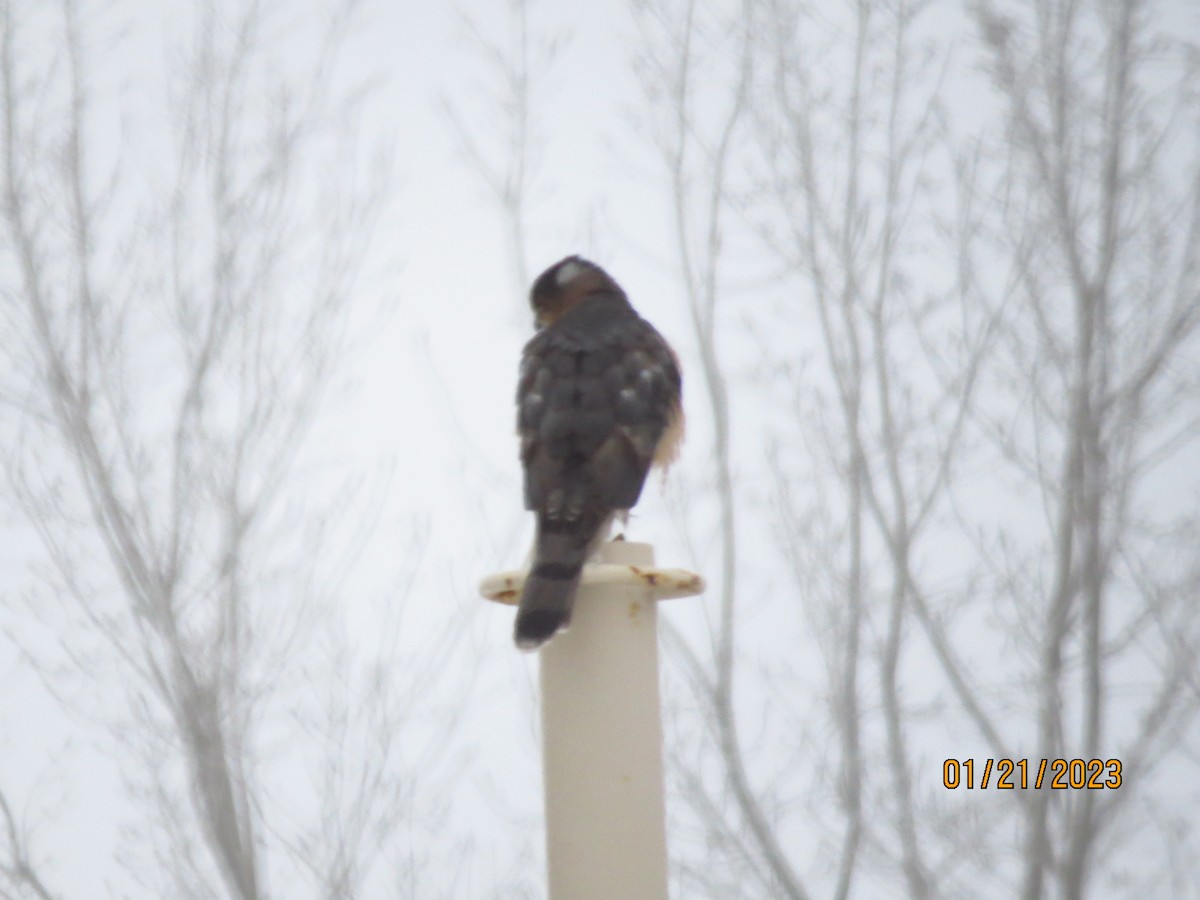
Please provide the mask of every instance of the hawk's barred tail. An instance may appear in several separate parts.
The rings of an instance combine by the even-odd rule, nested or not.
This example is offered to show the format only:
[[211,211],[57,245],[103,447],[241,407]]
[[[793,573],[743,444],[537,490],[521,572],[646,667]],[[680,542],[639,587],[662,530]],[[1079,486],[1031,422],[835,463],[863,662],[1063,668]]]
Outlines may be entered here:
[[519,649],[534,650],[569,624],[583,565],[593,550],[596,540],[603,537],[608,516],[597,513],[585,513],[578,518],[570,520],[554,519],[539,514],[533,564],[524,586],[515,622],[514,641]]

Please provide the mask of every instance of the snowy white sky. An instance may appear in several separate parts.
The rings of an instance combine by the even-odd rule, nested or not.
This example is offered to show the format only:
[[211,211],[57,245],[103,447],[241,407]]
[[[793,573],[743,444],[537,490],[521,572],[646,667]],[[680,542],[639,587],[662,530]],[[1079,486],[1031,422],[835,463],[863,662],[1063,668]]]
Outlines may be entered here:
[[[450,3],[368,3],[343,76],[380,75],[367,141],[394,135],[394,188],[362,288],[364,309],[374,296],[394,299],[396,312],[349,367],[349,392],[329,407],[313,435],[312,454],[342,472],[394,467],[376,539],[365,553],[359,588],[373,600],[387,599],[390,571],[400,581],[409,638],[457,618],[468,633],[445,665],[475,669],[470,679],[447,678],[446,697],[466,697],[459,729],[444,757],[472,760],[455,795],[447,832],[468,838],[476,852],[463,896],[485,897],[489,875],[526,865],[538,884],[537,861],[520,862],[523,842],[540,858],[540,802],[534,702],[535,660],[511,649],[511,610],[484,603],[474,589],[485,573],[520,565],[532,530],[521,501],[513,422],[513,396],[518,355],[531,330],[522,286],[516,282],[503,222],[441,106],[448,100],[471,126],[473,137],[503,164],[503,118],[488,99],[496,89]],[[533,35],[560,34],[566,42],[548,81],[535,87],[533,119],[539,158],[529,207],[528,260],[532,276],[568,253],[581,253],[604,265],[626,289],[636,307],[676,346],[683,361],[690,439],[678,468],[684,483],[707,478],[707,417],[694,382],[695,355],[674,256],[666,180],[644,124],[645,108],[630,62],[636,42],[634,21],[624,3],[568,4],[543,0],[530,10]],[[126,877],[114,863],[127,813],[112,801],[120,793],[109,742],[64,715],[3,644],[0,667],[8,686],[0,695],[0,770],[5,788],[25,799],[56,884],[66,897],[101,896],[100,882],[122,897]],[[763,333],[785,351],[797,325],[776,319],[784,294],[752,250],[736,262],[728,290],[726,353],[735,382],[734,454],[739,494],[750,517],[770,500],[762,434],[775,400],[752,380]],[[684,528],[671,516],[656,478],[645,493],[629,536],[656,544],[659,562],[704,571],[710,559],[713,511],[701,505]],[[769,626],[780,611],[756,609],[756,597],[776,596],[789,577],[762,523],[748,526],[743,540],[747,626],[756,639],[783,641]],[[163,59],[161,35],[171,30],[162,3],[120,0],[112,8],[134,25],[127,39],[130,70],[154,71]],[[461,8],[491,40],[506,42],[510,26],[505,3],[475,1]],[[699,636],[716,599],[672,601],[665,614],[682,630]],[[131,129],[153,119],[163,102],[153,83],[133,84]],[[350,610],[349,625],[366,647],[378,636],[370,602]],[[1184,0],[1172,5],[1178,32],[1200,37],[1200,8]],[[413,529],[426,541],[414,583],[406,583]],[[295,62],[305,52],[282,45],[280,55]],[[153,150],[140,143],[147,167],[154,167]],[[956,16],[943,16],[947,29],[960,27]]]

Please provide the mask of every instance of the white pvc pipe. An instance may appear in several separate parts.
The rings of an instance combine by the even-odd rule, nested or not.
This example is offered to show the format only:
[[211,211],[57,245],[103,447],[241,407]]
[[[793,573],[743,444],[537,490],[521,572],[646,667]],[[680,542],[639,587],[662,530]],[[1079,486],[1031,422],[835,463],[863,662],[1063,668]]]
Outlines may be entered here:
[[[541,652],[540,666],[549,896],[552,900],[612,900],[616,898],[668,900],[662,740],[659,701],[656,607],[650,586],[634,584],[589,584],[586,567],[569,630],[553,638]],[[602,548],[601,562],[652,566],[654,553],[649,545],[620,542]]]
[[[703,590],[703,580],[689,572],[654,569],[652,546],[616,540],[605,545],[584,569],[569,631],[557,635],[540,650],[540,674],[549,900],[668,900],[662,740],[659,698],[656,599],[692,595]],[[525,573],[497,573],[480,585],[485,596],[503,602],[515,602]]]
[[[620,540],[608,542],[584,568],[570,629],[555,636],[540,651],[542,762],[546,794],[546,858],[550,876],[550,900],[667,900],[666,818],[662,772],[662,728],[659,705],[658,600],[702,593],[703,578],[680,569],[654,569],[654,547]],[[488,575],[479,590],[488,599],[515,605],[527,571]]]

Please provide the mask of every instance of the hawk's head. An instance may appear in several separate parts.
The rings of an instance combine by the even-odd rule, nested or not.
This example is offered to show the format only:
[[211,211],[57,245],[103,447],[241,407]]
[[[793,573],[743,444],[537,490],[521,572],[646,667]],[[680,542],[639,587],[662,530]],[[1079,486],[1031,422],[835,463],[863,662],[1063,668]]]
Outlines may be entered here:
[[621,293],[620,287],[601,267],[579,256],[572,255],[554,264],[536,279],[530,292],[530,302],[535,314],[535,323],[539,329],[552,324],[562,315],[592,294],[617,292]]

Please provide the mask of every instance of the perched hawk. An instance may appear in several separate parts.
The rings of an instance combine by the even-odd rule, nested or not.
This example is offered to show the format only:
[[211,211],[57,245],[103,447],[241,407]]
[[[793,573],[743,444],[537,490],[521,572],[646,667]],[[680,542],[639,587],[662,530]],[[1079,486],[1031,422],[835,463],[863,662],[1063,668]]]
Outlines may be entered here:
[[659,333],[634,310],[624,292],[602,268],[576,255],[556,263],[535,280],[530,298],[539,331],[523,350],[517,394],[520,455],[523,466],[525,506],[536,513],[536,538],[532,566],[517,609],[514,638],[518,647],[531,651],[568,625],[583,563],[606,537],[613,518],[636,505],[651,464],[665,465],[674,459],[682,436],[681,379],[675,354]]

